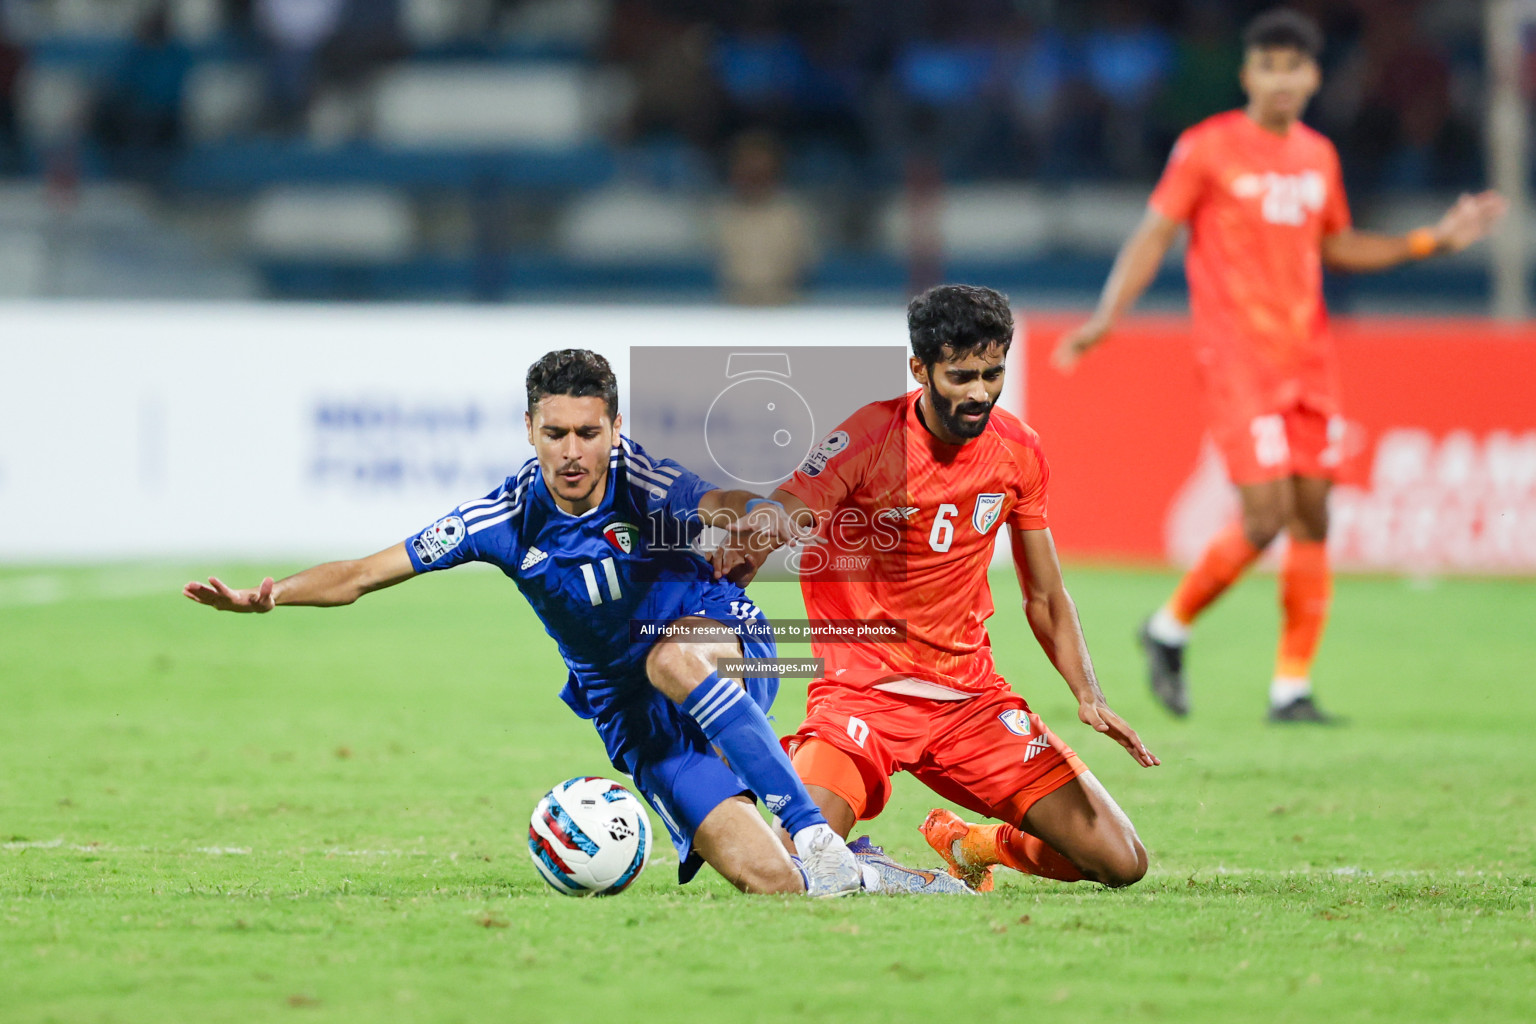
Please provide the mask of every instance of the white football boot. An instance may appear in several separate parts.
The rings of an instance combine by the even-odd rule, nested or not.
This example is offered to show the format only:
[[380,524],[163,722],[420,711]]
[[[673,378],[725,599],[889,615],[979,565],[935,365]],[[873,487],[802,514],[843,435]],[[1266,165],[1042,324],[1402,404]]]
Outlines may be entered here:
[[805,879],[807,896],[820,898],[844,896],[861,891],[863,875],[860,865],[844,841],[826,823],[802,829],[794,835],[794,841],[799,854],[799,864]]
[[942,871],[911,868],[898,863],[885,854],[882,848],[873,844],[869,837],[863,836],[849,846],[857,861],[871,869],[872,878],[866,876],[865,887],[871,891],[888,894],[955,895],[961,894],[976,895],[975,891],[963,881]]

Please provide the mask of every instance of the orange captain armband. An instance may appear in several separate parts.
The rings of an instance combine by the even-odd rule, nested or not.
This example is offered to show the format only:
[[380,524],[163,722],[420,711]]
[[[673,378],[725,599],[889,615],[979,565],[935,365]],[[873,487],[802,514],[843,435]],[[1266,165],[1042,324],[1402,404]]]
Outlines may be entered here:
[[1408,233],[1406,239],[1411,257],[1415,259],[1423,259],[1435,254],[1439,248],[1439,244],[1432,230],[1428,228],[1419,228]]

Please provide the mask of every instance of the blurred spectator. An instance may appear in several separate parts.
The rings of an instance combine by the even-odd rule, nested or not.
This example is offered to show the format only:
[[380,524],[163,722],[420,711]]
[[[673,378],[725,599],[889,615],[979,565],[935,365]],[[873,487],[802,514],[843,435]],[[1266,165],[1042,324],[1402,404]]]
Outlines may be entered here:
[[1056,136],[1073,71],[1073,59],[1065,35],[1053,28],[1036,26],[1021,18],[1013,21],[1002,45],[999,64],[999,76],[1012,112],[1015,128],[1024,139],[1030,156],[1028,166],[1049,175],[1053,155],[1061,150],[1061,140]]
[[1433,157],[1446,129],[1451,108],[1449,65],[1435,46],[1419,35],[1411,12],[1379,4],[1367,15],[1358,53],[1361,75],[1361,105],[1351,130],[1354,152],[1386,187],[1423,188],[1433,184]]
[[774,305],[794,301],[814,257],[810,219],[804,206],[781,187],[781,152],[775,137],[764,131],[750,131],[737,138],[731,152],[729,168],[730,193],[717,210],[718,280],[727,301],[748,305]]
[[321,51],[321,70],[327,83],[350,88],[368,79],[383,66],[404,56],[408,51],[404,38],[401,20],[400,0],[345,0],[334,29]]
[[718,118],[719,96],[711,72],[712,29],[707,25],[670,14],[647,0],[618,0],[611,17],[605,56],[610,61],[628,69],[637,89],[629,131],[635,138],[671,137],[689,141],[701,147],[711,147]]
[[351,140],[366,135],[371,115],[369,87],[380,70],[408,53],[403,32],[399,0],[346,0],[333,31],[321,48],[316,63],[316,82],[311,100],[308,121],[309,136],[314,141],[332,144]]
[[766,124],[785,134],[792,133],[799,123],[799,101],[808,89],[809,65],[802,45],[781,23],[777,6],[770,0],[746,0],[733,23],[720,30],[712,54],[712,67],[724,99],[727,131],[736,131],[747,125]]
[[802,109],[801,131],[805,140],[840,148],[850,154],[862,154],[867,147],[860,108],[866,77],[861,62],[863,55],[857,36],[866,27],[858,21],[853,4],[837,4],[807,20],[800,33],[805,59],[799,102]]
[[300,129],[314,90],[317,58],[321,48],[333,35],[342,17],[347,0],[254,0],[253,15],[255,24],[266,45],[270,126],[282,133],[293,133]]
[[[886,215],[904,187],[931,224],[914,232],[937,240],[940,199],[947,185],[1031,180],[1053,186],[1155,175],[1177,133],[1213,113],[1241,104],[1239,29],[1257,11],[1281,1],[1313,15],[1325,30],[1324,83],[1306,118],[1337,142],[1353,192],[1368,203],[1377,188],[1470,189],[1482,181],[1481,126],[1486,104],[1480,8],[1473,0],[952,0],[705,0],[0,0],[0,176],[31,168],[67,196],[78,182],[104,174],[152,178],[175,167],[186,180],[246,199],[274,180],[296,184],[417,181],[428,160],[370,161],[376,73],[417,46],[416,58],[511,82],[522,69],[558,62],[572,85],[559,112],[582,132],[551,143],[549,152],[474,158],[474,175],[447,174],[429,198],[444,261],[479,254],[474,294],[495,298],[506,287],[511,261],[553,250],[562,206],[598,184],[662,194],[695,229],[697,192],[718,188],[718,282],[733,302],[792,301],[813,263],[814,221],[784,180],[815,200],[852,258],[836,262],[853,279],[876,281]],[[303,133],[311,151],[244,163],[251,133]],[[942,275],[942,246],[918,245],[913,279],[927,284]],[[147,12],[131,39],[69,40],[69,32],[122,31],[122,11]],[[183,46],[170,26],[222,25],[219,34]],[[201,151],[182,154],[183,123]],[[445,148],[443,168],[469,153]],[[115,67],[93,58],[122,52]]]
[[1243,56],[1237,31],[1226,5],[1215,0],[1195,0],[1186,7],[1185,29],[1174,42],[1172,69],[1154,112],[1158,138],[1154,142],[1154,152],[1166,153],[1183,130],[1216,113],[1242,106],[1244,101],[1238,78]]
[[494,30],[522,46],[542,46],[574,52],[589,52],[601,42],[607,32],[612,12],[611,0],[495,0],[491,20]]
[[254,14],[255,0],[221,0],[220,5],[222,21],[234,31],[242,34],[252,32],[254,25]]
[[17,113],[17,83],[26,61],[26,53],[7,36],[5,23],[0,20],[0,174],[14,174],[21,168],[22,142]]
[[904,151],[936,162],[953,176],[1008,176],[1019,172],[1020,157],[1012,148],[1014,139],[999,37],[1010,21],[1009,11],[995,4],[974,1],[959,5],[929,1],[920,31],[901,45],[895,56],[893,72],[897,91],[904,105]]
[[1166,32],[1152,22],[1141,6],[1128,0],[1107,0],[1095,27],[1085,34],[1083,45],[1085,71],[1089,85],[1104,104],[1104,156],[1113,169],[1124,175],[1137,175],[1145,173],[1156,158],[1150,158],[1146,116],[1161,86],[1172,69],[1174,47]]
[[163,2],[150,10],[142,20],[109,89],[103,90],[94,112],[95,135],[107,150],[117,153],[127,174],[141,173],[153,169],[148,166],[177,148],[180,144],[182,99],[193,57],[187,47],[172,35],[168,7]]

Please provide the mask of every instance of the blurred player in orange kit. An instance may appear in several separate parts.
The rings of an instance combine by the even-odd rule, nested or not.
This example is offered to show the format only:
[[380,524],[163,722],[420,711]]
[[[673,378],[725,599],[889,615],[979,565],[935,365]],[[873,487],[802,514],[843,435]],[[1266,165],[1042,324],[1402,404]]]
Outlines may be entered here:
[[1493,192],[1462,196],[1437,224],[1394,237],[1353,229],[1336,152],[1331,142],[1299,121],[1320,80],[1321,32],[1312,19],[1279,7],[1257,16],[1245,31],[1241,82],[1249,100],[1246,108],[1217,115],[1187,130],[1177,142],[1142,223],[1121,249],[1093,318],[1062,339],[1053,358],[1064,372],[1105,337],[1151,282],[1182,225],[1190,227],[1187,269],[1196,357],[1208,405],[1209,428],[1241,497],[1241,519],[1219,533],[1167,602],[1145,622],[1140,635],[1155,696],[1176,716],[1189,712],[1182,657],[1192,623],[1285,529],[1290,537],[1280,576],[1283,625],[1270,696],[1270,721],[1323,723],[1333,720],[1313,701],[1309,671],[1328,615],[1332,584],[1326,549],[1329,492],[1343,441],[1335,354],[1323,301],[1322,270],[1377,271],[1440,253],[1460,251],[1485,236],[1505,211],[1505,199]]
[[[797,550],[806,610],[813,620],[906,623],[903,643],[813,642],[814,656],[825,659],[825,675],[811,683],[807,720],[786,743],[796,769],[833,828],[846,836],[857,820],[875,818],[891,796],[890,775],[907,770],[942,797],[1003,823],[971,827],[949,811],[933,811],[921,829],[955,874],[985,891],[994,863],[1050,878],[1127,886],[1145,875],[1148,857],[1128,818],[1084,765],[997,672],[985,623],[994,611],[987,576],[998,531],[1007,528],[1027,619],[1038,642],[1075,694],[1080,720],[1118,742],[1144,767],[1159,763],[1129,726],[1108,706],[1097,683],[1074,605],[1066,590],[1046,517],[1048,467],[1035,431],[996,404],[1004,385],[1004,365],[1015,327],[1005,296],[986,288],[943,285],[914,299],[908,309],[912,372],[920,389],[858,409],[820,444],[773,496],[804,530],[816,525],[816,542]],[[740,579],[756,570],[767,550],[717,552],[716,570]]]

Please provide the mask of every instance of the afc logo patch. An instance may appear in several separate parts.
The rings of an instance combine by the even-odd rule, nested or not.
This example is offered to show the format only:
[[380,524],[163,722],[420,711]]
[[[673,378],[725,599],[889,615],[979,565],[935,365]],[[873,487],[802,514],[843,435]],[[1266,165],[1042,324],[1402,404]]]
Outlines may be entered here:
[[1032,733],[1032,726],[1027,712],[1021,709],[1010,709],[1000,713],[998,717],[1000,721],[1010,732],[1022,737],[1029,737]]

